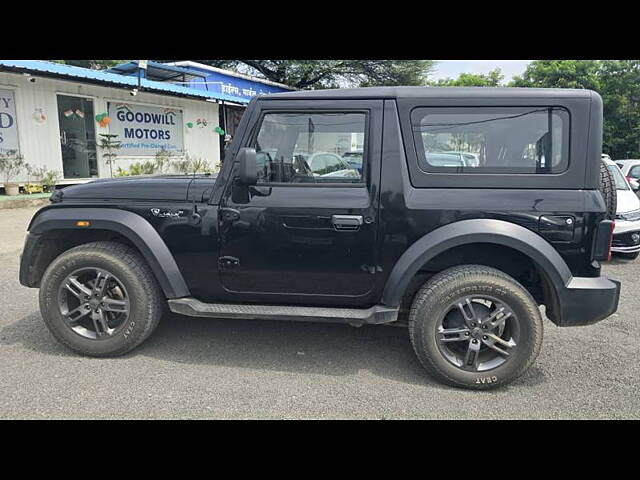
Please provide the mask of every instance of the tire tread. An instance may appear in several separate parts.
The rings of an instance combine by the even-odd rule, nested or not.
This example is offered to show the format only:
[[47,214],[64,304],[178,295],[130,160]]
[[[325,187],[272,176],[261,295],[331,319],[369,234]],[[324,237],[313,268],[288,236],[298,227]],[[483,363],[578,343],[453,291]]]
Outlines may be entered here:
[[[513,278],[501,271],[490,267],[479,265],[462,265],[447,269],[435,275],[420,288],[414,297],[409,314],[408,324],[410,340],[414,350],[420,362],[430,375],[449,385],[456,387],[484,390],[503,385],[520,376],[532,365],[539,353],[542,343],[543,329],[540,312],[535,301],[529,292]],[[418,343],[416,328],[416,324],[419,319],[419,310],[440,290],[452,286],[452,288],[478,276],[488,276],[502,282],[506,282],[511,288],[512,293],[520,296],[533,309],[532,314],[537,316],[536,321],[532,322],[533,336],[535,340],[533,352],[521,366],[500,382],[492,384],[473,384],[462,382],[450,376],[433,362]]]
[[132,342],[124,342],[121,347],[108,352],[88,351],[70,343],[67,339],[58,333],[55,328],[49,327],[50,332],[60,343],[72,350],[80,353],[97,357],[113,357],[122,355],[134,349],[147,339],[157,327],[166,308],[166,302],[155,277],[145,261],[136,250],[122,243],[106,241],[96,241],[71,248],[56,258],[48,267],[43,276],[41,288],[40,303],[45,321],[48,325],[48,321],[44,312],[46,307],[42,293],[53,271],[71,255],[104,256],[117,259],[118,261],[123,262],[141,284],[146,292],[146,303],[145,307],[146,313],[143,329]]

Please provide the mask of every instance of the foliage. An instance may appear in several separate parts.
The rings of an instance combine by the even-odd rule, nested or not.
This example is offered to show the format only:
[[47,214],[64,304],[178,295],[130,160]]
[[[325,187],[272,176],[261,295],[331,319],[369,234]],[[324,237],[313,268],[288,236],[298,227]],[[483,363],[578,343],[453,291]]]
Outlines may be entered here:
[[209,173],[213,171],[208,161],[200,158],[191,158],[188,153],[186,153],[184,159],[177,160],[173,162],[173,166],[179,173],[186,174]]
[[145,161],[145,162],[141,164],[141,169],[143,174],[150,175],[156,173],[157,167],[155,162],[151,161]]
[[33,176],[34,180],[38,180],[42,182],[44,176],[47,174],[48,170],[46,166],[42,166],[37,168],[32,168],[30,174]]
[[106,159],[105,163],[109,165],[111,177],[113,177],[113,165],[115,161],[118,156],[117,152],[121,147],[121,142],[117,140],[118,134],[100,134],[100,140],[99,147],[103,152],[102,156]]
[[307,89],[347,87],[410,85],[424,85],[429,74],[433,70],[435,62],[428,60],[221,60],[198,60],[203,63],[220,68],[224,68],[260,77],[296,88]]
[[151,161],[146,161],[142,163],[138,162],[130,165],[129,170],[130,175],[150,175],[155,173],[157,168],[155,162]]
[[24,186],[24,191],[29,194],[34,193],[43,193],[43,185],[35,183],[31,183],[31,178],[37,179],[41,178],[46,170],[46,167],[37,168],[28,163],[24,163],[24,169],[27,174],[27,180]]
[[61,178],[62,176],[60,172],[56,170],[48,171],[46,167],[43,167],[42,185],[50,188],[55,186]]
[[603,63],[600,73],[601,87],[599,91],[603,98],[604,107],[604,128],[603,151],[611,155],[613,159],[632,158],[640,158],[640,60],[624,60],[622,61],[607,61]]
[[25,164],[23,156],[16,150],[9,150],[0,153],[0,171],[4,177],[4,184],[7,185],[14,176],[22,172],[25,168]]
[[640,158],[640,60],[625,60],[621,61],[611,60],[598,61],[592,60],[544,60],[532,62],[521,77],[515,77],[510,86],[531,87],[583,88],[596,90],[603,97],[604,120],[603,151],[615,159],[630,158]]
[[186,174],[190,172],[191,164],[190,159],[189,161],[186,157],[185,159],[179,160],[174,161],[173,164],[174,168],[180,173]]
[[171,156],[172,156],[171,152],[163,148],[156,152],[155,157],[155,163],[157,172],[161,174],[165,173],[166,169],[170,168],[171,162]]
[[603,62],[592,60],[538,60],[530,63],[521,77],[515,76],[509,86],[518,87],[563,88],[575,88],[592,89],[598,91],[600,87],[599,71]]
[[[215,67],[252,75],[300,89],[369,86],[400,85],[424,85],[427,77],[433,69],[435,62],[428,60],[196,60]],[[103,69],[112,67],[125,61],[121,60],[54,60],[54,62],[94,69]],[[161,62],[167,62],[172,60],[157,60]]]
[[210,171],[209,163],[205,160],[200,158],[196,158],[191,160],[190,165],[190,171],[195,174],[200,173],[206,173]]
[[52,60],[55,62],[75,66],[99,70],[103,69],[107,69],[115,66],[126,61],[122,60]]
[[500,87],[504,77],[499,68],[490,71],[488,74],[479,74],[463,73],[459,75],[457,79],[448,78],[430,82],[429,85],[434,86],[441,86],[445,87],[452,86],[465,86],[469,87],[473,86],[484,87]]
[[44,191],[43,186],[42,184],[32,183],[26,183],[24,186],[24,191],[29,194],[36,193],[41,193]]
[[125,170],[124,170],[120,167],[118,167],[117,171],[114,175],[114,177],[119,177],[128,176],[129,174],[129,172]]

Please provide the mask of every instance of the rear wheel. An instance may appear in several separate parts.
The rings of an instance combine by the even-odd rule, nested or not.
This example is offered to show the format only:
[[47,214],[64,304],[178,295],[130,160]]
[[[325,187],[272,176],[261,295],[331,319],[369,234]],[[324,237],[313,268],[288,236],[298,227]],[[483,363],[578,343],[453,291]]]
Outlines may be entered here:
[[73,248],[56,258],[45,271],[40,288],[40,310],[46,325],[57,340],[74,351],[91,356],[116,356],[128,352],[148,338],[157,326],[164,310],[164,302],[160,288],[145,262],[136,251],[125,245],[112,242],[95,242]]
[[409,332],[414,349],[420,361],[427,371],[439,380],[453,386],[475,389],[488,389],[509,383],[526,371],[538,355],[542,341],[542,319],[538,306],[527,290],[511,277],[496,269],[477,265],[465,265],[448,269],[435,275],[416,293],[409,316]]

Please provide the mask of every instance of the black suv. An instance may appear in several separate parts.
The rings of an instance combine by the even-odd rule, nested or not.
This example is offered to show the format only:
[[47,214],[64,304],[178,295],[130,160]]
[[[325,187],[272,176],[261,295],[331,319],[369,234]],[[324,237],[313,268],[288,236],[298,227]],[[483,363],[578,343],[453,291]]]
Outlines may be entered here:
[[[425,368],[439,380],[455,386],[484,389],[506,384],[522,374],[536,360],[542,340],[541,304],[548,318],[558,326],[588,325],[616,312],[621,284],[600,274],[600,262],[609,259],[615,206],[611,204],[611,179],[601,165],[602,103],[600,96],[589,90],[388,87],[284,93],[258,97],[249,104],[219,175],[147,177],[100,180],[59,190],[32,219],[21,260],[20,280],[23,285],[40,288],[40,307],[45,323],[59,342],[80,353],[95,356],[118,356],[136,347],[153,332],[166,308],[179,314],[202,317],[304,320],[347,324],[406,324],[416,355]],[[362,168],[352,167],[349,152],[362,150]],[[460,162],[460,153],[474,161]]]

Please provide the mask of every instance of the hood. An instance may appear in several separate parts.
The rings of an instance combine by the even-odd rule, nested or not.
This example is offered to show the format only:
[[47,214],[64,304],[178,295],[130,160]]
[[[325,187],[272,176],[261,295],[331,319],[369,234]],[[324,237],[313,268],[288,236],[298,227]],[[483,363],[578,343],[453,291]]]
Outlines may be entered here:
[[616,213],[620,214],[640,209],[640,200],[636,194],[631,190],[617,190],[617,208]]
[[170,201],[186,201],[190,184],[196,179],[207,179],[213,183],[215,176],[203,176],[183,175],[181,176],[142,176],[122,177],[110,179],[99,179],[83,184],[66,187],[57,193],[58,201],[89,200],[147,200]]

